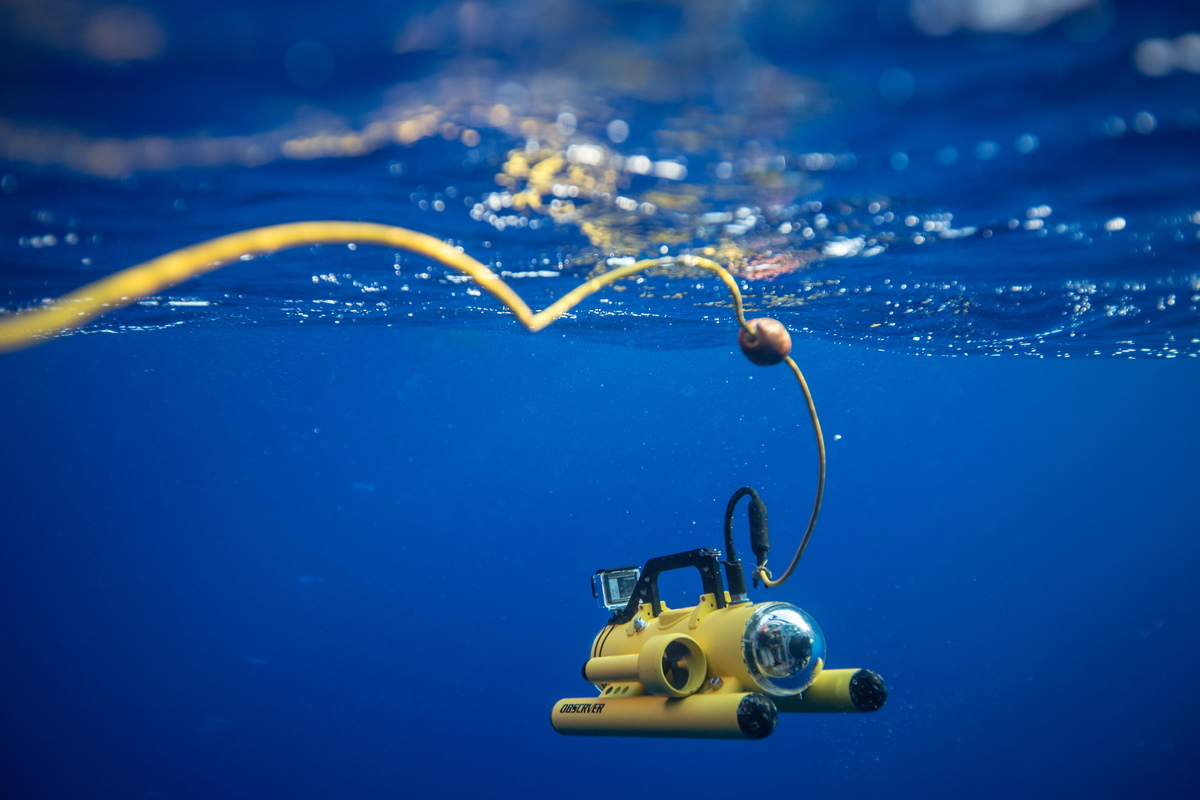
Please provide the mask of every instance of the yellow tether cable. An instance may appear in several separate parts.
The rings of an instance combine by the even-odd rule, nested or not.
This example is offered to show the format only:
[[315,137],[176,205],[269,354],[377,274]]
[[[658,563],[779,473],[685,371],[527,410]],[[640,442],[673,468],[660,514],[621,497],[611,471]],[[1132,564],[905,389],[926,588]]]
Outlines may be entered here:
[[[0,317],[0,352],[10,352],[28,347],[149,296],[243,258],[291,248],[322,244],[363,243],[395,248],[422,255],[465,274],[506,306],[529,331],[538,332],[588,297],[607,285],[653,267],[677,263],[716,273],[731,293],[739,326],[752,337],[757,331],[744,318],[742,297],[732,274],[712,260],[690,255],[642,260],[587,280],[536,314],[521,297],[488,267],[453,246],[431,236],[395,226],[372,223],[336,221],[309,221],[269,226],[235,233],[186,247],[107,276],[45,304]],[[796,363],[786,357],[804,393],[816,435],[820,464],[816,502],[806,534],[788,570],[776,581],[761,575],[767,586],[779,586],[793,573],[815,525],[823,494],[825,466],[824,441],[810,391]]]
[[823,435],[811,393],[801,371],[792,358],[789,356],[784,359],[795,375],[803,392],[815,433],[819,459],[818,483],[814,505],[806,531],[798,548],[790,564],[782,576],[777,579],[770,578],[765,564],[757,570],[757,577],[769,588],[777,587],[785,582],[791,575],[797,566],[809,541],[816,524],[823,498],[826,464],[826,454]]

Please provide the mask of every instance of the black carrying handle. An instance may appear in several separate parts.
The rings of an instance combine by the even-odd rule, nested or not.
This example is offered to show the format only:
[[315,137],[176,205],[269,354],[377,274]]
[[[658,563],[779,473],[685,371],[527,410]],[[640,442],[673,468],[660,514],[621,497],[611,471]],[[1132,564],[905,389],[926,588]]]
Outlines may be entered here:
[[632,620],[636,615],[640,604],[650,602],[653,617],[658,617],[662,609],[658,587],[658,577],[662,572],[694,566],[700,573],[704,593],[715,595],[717,608],[726,608],[725,591],[720,572],[719,551],[707,547],[686,552],[652,558],[646,562],[632,595],[625,608],[615,614],[609,624],[620,624]]

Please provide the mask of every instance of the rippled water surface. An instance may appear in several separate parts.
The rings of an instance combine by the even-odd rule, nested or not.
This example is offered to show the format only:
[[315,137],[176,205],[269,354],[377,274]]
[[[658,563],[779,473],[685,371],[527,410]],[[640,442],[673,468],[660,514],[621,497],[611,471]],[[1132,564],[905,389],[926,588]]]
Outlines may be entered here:
[[[855,10],[767,2],[684,13],[672,6],[593,8],[613,25],[589,39],[570,17],[540,23],[579,45],[579,52],[553,44],[505,55],[503,37],[433,14],[400,26],[388,52],[354,55],[342,26],[331,22],[330,43],[306,39],[286,50],[285,76],[268,57],[285,39],[259,31],[258,76],[239,82],[213,62],[188,63],[172,48],[147,63],[61,66],[92,78],[92,86],[55,85],[62,102],[49,114],[36,86],[7,85],[0,254],[9,313],[176,247],[252,226],[304,219],[355,219],[395,223],[453,241],[506,277],[536,309],[592,273],[627,257],[700,253],[713,256],[737,273],[750,307],[822,337],[932,354],[1159,357],[1196,356],[1200,338],[1200,116],[1193,48],[1200,17],[1188,6],[1144,13],[1105,4],[1065,3],[1053,14],[934,15],[937,25],[899,4],[850,4]],[[177,287],[96,323],[84,332],[140,330],[174,324],[423,324],[449,319],[477,326],[500,324],[508,313],[446,270],[414,257],[368,248],[329,247],[268,256]],[[682,347],[721,341],[731,321],[720,284],[682,270],[665,270],[609,288],[558,324],[588,338],[676,322],[663,345]],[[169,78],[196,89],[194,105],[139,106],[125,118],[102,104],[139,92],[163,96]],[[517,6],[486,9],[543,36]],[[14,70],[57,61],[28,46]],[[446,44],[470,34],[482,43],[456,55]],[[173,33],[194,46],[206,33]]]

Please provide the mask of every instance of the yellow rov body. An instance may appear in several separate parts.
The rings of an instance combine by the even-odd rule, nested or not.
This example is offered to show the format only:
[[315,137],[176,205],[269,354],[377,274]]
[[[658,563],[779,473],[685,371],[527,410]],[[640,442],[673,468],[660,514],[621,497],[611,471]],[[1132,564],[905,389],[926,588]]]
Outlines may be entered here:
[[[599,688],[600,696],[562,699],[553,706],[551,724],[562,734],[762,739],[774,730],[779,712],[868,712],[878,710],[886,700],[886,685],[876,673],[861,669],[825,670],[825,638],[814,620],[803,610],[783,602],[750,603],[743,592],[728,593],[721,584],[718,551],[704,549],[650,560],[628,594],[628,600],[596,637],[582,672],[586,680]],[[706,590],[696,606],[670,610],[658,600],[657,578],[660,571],[694,565],[700,572]],[[632,583],[632,568],[596,573],[610,608],[626,596],[619,591],[619,582]]]

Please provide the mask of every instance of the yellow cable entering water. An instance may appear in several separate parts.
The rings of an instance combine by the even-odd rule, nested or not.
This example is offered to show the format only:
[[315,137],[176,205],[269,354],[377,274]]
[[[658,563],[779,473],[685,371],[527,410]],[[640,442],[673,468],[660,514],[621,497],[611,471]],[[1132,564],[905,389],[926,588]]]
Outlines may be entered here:
[[804,395],[815,433],[819,459],[818,483],[814,505],[806,531],[797,550],[785,572],[777,579],[770,578],[764,567],[758,571],[758,577],[766,587],[771,588],[781,585],[791,576],[798,564],[807,546],[815,527],[822,503],[826,466],[826,454],[823,436],[812,395],[800,369],[789,355],[785,361],[795,374]]
[[[249,256],[320,244],[366,243],[395,248],[422,255],[472,277],[478,285],[502,302],[530,332],[540,331],[600,288],[653,267],[677,263],[714,272],[731,293],[739,326],[749,334],[755,333],[744,317],[742,297],[732,274],[710,259],[692,256],[643,260],[610,271],[582,283],[541,311],[534,313],[521,297],[488,267],[454,247],[431,236],[395,226],[372,223],[332,221],[311,221],[269,226],[231,234],[175,251],[110,275],[43,305],[0,318],[0,352],[10,352],[32,346],[57,334],[80,327],[94,319],[183,282]],[[823,437],[809,389],[797,365],[789,356],[786,361],[794,372],[804,393],[817,439],[820,465],[816,502],[806,534],[788,570],[776,581],[761,575],[767,586],[779,586],[792,574],[815,526],[823,495],[825,452]]]

